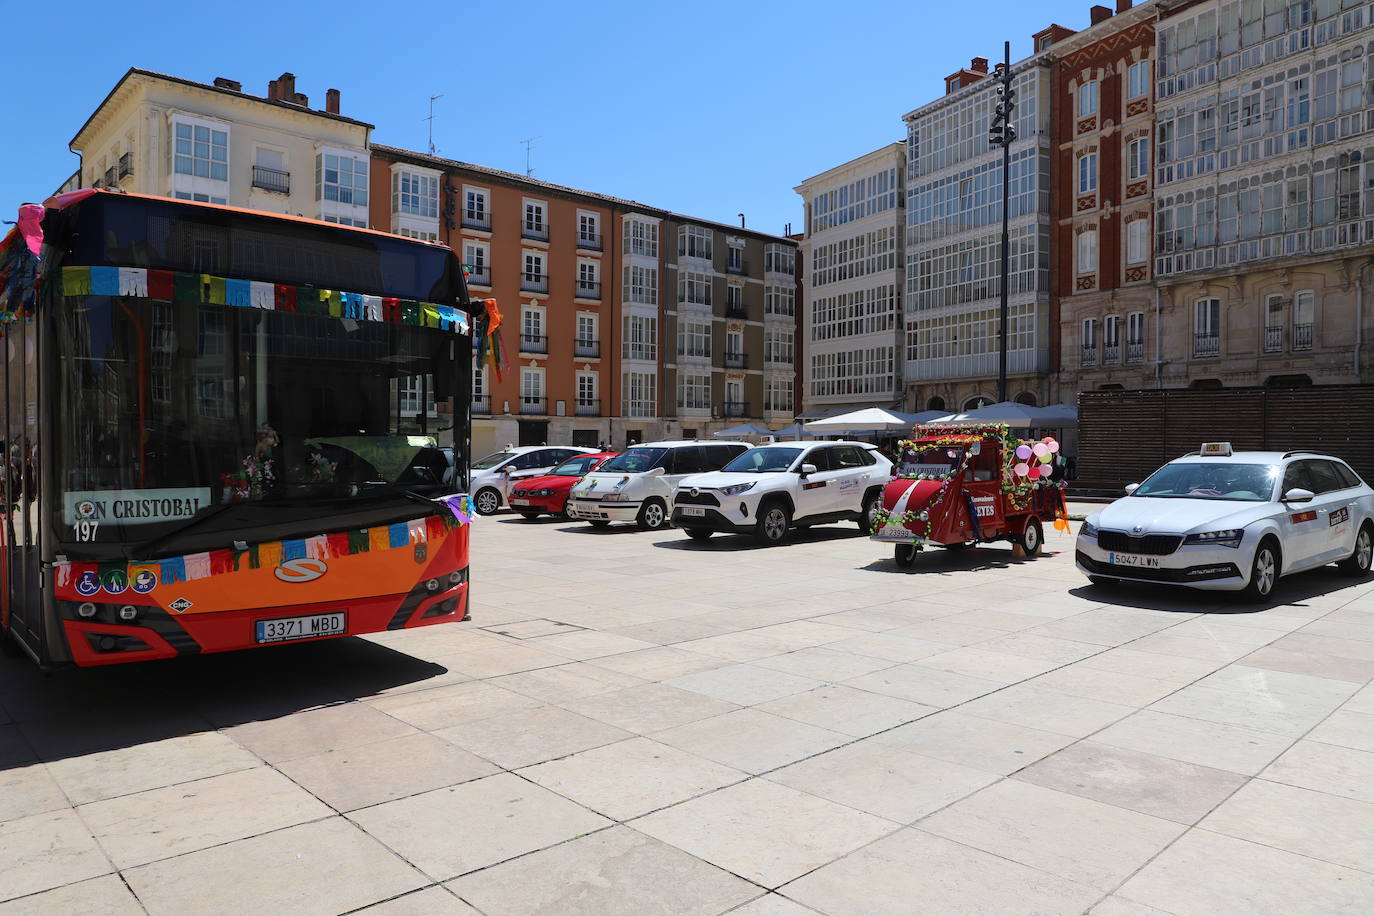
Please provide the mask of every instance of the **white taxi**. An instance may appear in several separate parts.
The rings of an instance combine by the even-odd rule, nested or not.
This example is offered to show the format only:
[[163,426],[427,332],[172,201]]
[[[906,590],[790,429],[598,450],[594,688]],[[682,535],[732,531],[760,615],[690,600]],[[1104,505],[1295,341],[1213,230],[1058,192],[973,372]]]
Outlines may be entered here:
[[720,469],[749,447],[748,443],[692,440],[668,440],[635,445],[609,460],[574,486],[567,504],[567,514],[572,518],[586,521],[594,527],[604,527],[613,522],[634,522],[644,530],[654,530],[669,525],[673,492],[686,476]]
[[1244,590],[1252,599],[1268,598],[1280,577],[1335,562],[1347,573],[1359,576],[1369,572],[1374,545],[1374,491],[1341,459],[1309,451],[1269,452],[1233,452],[1229,443],[1206,443],[1200,451],[1166,464],[1142,483],[1126,487],[1128,495],[1085,519],[1076,542],[1076,565],[1094,584],[1103,585],[1123,580],[1181,584],[1201,589]]

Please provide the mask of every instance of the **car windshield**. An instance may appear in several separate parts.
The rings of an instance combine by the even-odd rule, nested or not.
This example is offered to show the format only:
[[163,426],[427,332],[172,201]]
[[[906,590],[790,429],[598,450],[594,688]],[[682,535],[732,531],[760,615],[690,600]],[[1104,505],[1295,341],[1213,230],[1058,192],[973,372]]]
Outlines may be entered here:
[[726,465],[722,470],[726,472],[759,473],[787,471],[802,452],[800,448],[774,447],[760,447],[743,452]]
[[566,461],[556,467],[549,472],[549,476],[582,476],[591,470],[603,458],[593,455],[580,456]]
[[1270,499],[1280,470],[1278,465],[1201,462],[1180,462],[1166,465],[1151,476],[1133,492],[1133,497],[1180,498],[1240,501],[1266,501]]
[[649,470],[658,465],[667,449],[651,447],[634,447],[607,461],[599,470],[609,472],[641,473]]
[[503,451],[486,456],[472,465],[472,470],[483,470],[490,469],[515,456],[515,452]]

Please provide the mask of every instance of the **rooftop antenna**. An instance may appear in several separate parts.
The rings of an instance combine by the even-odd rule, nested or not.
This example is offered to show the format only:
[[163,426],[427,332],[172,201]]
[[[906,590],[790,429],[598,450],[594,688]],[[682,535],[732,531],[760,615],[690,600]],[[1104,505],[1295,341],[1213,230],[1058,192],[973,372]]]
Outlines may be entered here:
[[435,155],[437,151],[433,138],[434,102],[438,99],[442,98],[444,94],[434,94],[429,97],[429,116],[425,119],[428,123],[428,151],[430,155]]
[[526,160],[526,173],[527,177],[532,176],[534,170],[531,165],[530,153],[533,148],[534,142],[542,137],[533,137],[519,141],[525,146]]

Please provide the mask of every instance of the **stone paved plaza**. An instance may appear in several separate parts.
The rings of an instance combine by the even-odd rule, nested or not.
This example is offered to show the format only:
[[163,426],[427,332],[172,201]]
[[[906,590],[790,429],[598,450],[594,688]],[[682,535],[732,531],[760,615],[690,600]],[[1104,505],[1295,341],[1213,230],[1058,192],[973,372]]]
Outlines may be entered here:
[[850,525],[816,528],[773,550],[733,537],[695,545],[680,532],[523,521],[506,514],[479,521],[474,535],[474,620],[385,636],[44,677],[20,660],[0,660],[0,901],[0,914],[82,913],[653,914],[934,913],[1273,914],[1374,912],[1374,582],[1346,580],[1334,568],[1285,581],[1272,607],[1162,588],[1092,588],[1072,567],[1072,538],[1049,532],[1050,557],[1018,562],[1006,547],[922,554],[908,572]]

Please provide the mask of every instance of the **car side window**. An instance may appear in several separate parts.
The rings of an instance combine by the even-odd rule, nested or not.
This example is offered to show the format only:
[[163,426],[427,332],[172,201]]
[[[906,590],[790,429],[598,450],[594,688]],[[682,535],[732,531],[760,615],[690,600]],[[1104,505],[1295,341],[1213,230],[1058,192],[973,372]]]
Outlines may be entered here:
[[1280,497],[1295,488],[1307,489],[1315,493],[1317,489],[1311,476],[1307,461],[1295,461],[1289,465],[1285,471],[1280,493]]
[[1314,492],[1322,494],[1344,489],[1344,485],[1331,462],[1323,460],[1309,460],[1305,463],[1309,465],[1312,478],[1315,484]]
[[818,472],[824,472],[832,469],[832,452],[835,450],[831,447],[821,447],[812,450],[803,459],[803,464],[811,464],[816,467]]
[[738,452],[735,447],[727,445],[708,445],[704,447],[705,453],[705,470],[712,471],[720,470],[733,459]]
[[675,474],[692,474],[701,473],[707,470],[702,446],[685,446],[673,450],[673,458],[668,473]]
[[1362,480],[1354,471],[1342,462],[1331,462],[1338,476],[1341,480],[1345,488],[1350,488],[1362,486]]
[[859,453],[859,449],[853,446],[838,446],[833,449],[834,465],[834,470],[845,470],[865,466],[865,463]]

